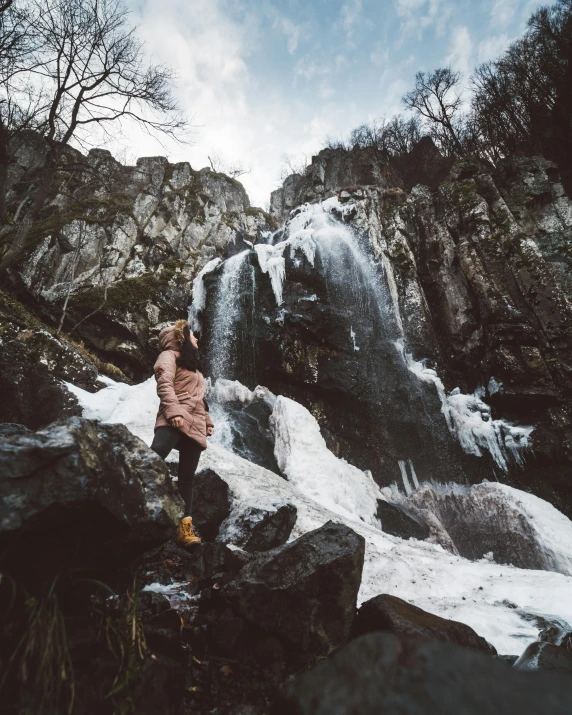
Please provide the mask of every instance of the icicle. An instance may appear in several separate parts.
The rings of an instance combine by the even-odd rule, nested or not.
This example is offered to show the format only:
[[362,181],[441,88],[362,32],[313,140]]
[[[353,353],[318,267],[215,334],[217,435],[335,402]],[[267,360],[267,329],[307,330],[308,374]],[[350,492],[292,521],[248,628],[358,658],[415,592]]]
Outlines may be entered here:
[[260,267],[263,273],[268,273],[270,278],[277,305],[281,305],[283,301],[283,285],[285,277],[285,261],[283,254],[287,244],[286,242],[281,242],[275,246],[271,246],[267,244],[256,244],[254,248],[257,254]]
[[356,345],[356,334],[353,329],[351,325],[350,328],[350,335],[353,345],[354,352],[360,351],[360,347]]
[[399,467],[401,472],[402,479],[405,491],[407,496],[411,495],[413,491],[410,484],[407,473],[406,464],[405,460],[398,460]]
[[419,489],[419,483],[417,477],[412,460],[408,460],[409,465],[413,482],[415,489]]

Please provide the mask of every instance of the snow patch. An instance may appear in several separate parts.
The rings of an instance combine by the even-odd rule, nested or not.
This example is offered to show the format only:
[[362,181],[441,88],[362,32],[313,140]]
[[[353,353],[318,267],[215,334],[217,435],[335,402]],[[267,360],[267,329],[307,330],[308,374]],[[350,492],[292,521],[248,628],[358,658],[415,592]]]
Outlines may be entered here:
[[363,472],[342,459],[338,459],[327,447],[316,420],[306,408],[289,398],[278,396],[270,420],[270,426],[275,439],[275,455],[279,468],[287,477],[289,481],[308,497],[339,515],[353,520],[357,518],[370,525],[379,528],[379,521],[376,516],[378,499],[384,499],[380,489],[371,476]]
[[[299,511],[291,540],[332,520],[346,524],[366,538],[366,554],[359,603],[381,593],[396,595],[430,612],[468,624],[495,646],[500,653],[517,654],[537,638],[539,627],[523,614],[535,613],[572,622],[572,578],[553,572],[528,570],[492,563],[485,559],[474,562],[448,553],[439,546],[410,539],[406,541],[381,532],[372,516],[378,493],[371,477],[335,457],[326,447],[315,420],[306,410],[287,398],[278,397],[273,415],[277,440],[276,455],[285,467],[289,482],[211,442],[201,457],[199,468],[212,468],[228,484],[232,499],[232,512],[221,527],[220,540],[234,544],[242,532],[239,527],[244,513],[255,508],[271,511],[279,503],[293,503]],[[139,385],[130,386],[105,378],[108,386],[94,394],[68,384],[69,389],[77,396],[86,417],[109,422],[122,422],[135,434],[150,444],[158,402],[153,378]],[[519,492],[528,517],[542,524],[543,537],[551,544],[564,538],[564,532],[556,525],[557,537],[547,532],[550,525],[559,523],[561,515],[547,503]],[[165,587],[153,584],[148,589]]]

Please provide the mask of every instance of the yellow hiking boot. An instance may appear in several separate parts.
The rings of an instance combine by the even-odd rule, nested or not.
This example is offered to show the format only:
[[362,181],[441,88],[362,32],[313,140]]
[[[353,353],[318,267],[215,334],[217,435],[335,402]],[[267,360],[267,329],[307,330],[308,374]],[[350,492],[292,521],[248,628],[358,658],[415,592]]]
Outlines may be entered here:
[[177,529],[176,539],[176,543],[181,546],[199,545],[201,541],[200,537],[195,532],[193,526],[191,517],[187,516],[182,518]]

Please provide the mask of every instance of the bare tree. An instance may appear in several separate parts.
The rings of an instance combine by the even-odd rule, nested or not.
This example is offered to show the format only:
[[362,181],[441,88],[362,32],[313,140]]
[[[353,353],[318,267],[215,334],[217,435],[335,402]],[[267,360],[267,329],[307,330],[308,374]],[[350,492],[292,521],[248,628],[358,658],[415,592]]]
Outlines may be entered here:
[[44,206],[58,170],[58,163],[71,141],[83,147],[96,127],[107,133],[111,126],[120,128],[126,123],[135,123],[152,133],[156,132],[176,137],[188,126],[172,95],[173,72],[164,66],[149,65],[145,62],[142,44],[127,21],[127,12],[120,0],[58,0],[46,4],[38,0],[27,0],[24,7],[34,15],[33,34],[33,48],[26,64],[18,73],[19,88],[14,84],[1,90],[8,94],[8,100],[17,101],[19,89],[28,86],[36,87],[42,100],[35,110],[35,127],[41,134],[47,148],[44,165],[33,186],[33,194],[28,207],[15,226],[6,226],[0,230],[1,271],[13,266],[33,244],[32,229]]
[[213,171],[217,173],[222,173],[234,178],[251,173],[251,168],[246,166],[240,161],[230,164],[226,162],[217,154],[212,157],[208,155],[209,162]]
[[445,150],[452,154],[463,155],[464,151],[458,126],[458,117],[463,103],[459,91],[461,74],[448,67],[437,69],[430,73],[419,72],[416,76],[414,89],[403,96],[402,103],[407,109],[415,111],[425,119],[436,138]]
[[280,173],[280,181],[284,181],[289,176],[295,174],[302,176],[306,175],[309,167],[308,157],[305,154],[297,157],[297,156],[287,154],[283,154],[281,158],[282,162],[282,167]]

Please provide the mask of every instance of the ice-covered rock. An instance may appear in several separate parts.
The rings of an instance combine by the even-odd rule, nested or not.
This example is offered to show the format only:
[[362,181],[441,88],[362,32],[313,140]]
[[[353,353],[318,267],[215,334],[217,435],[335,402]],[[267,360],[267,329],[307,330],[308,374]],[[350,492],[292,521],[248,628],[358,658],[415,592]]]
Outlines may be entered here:
[[437,517],[449,535],[461,555],[474,559],[481,558],[489,552],[497,563],[508,563],[524,568],[555,571],[572,576],[572,521],[547,502],[535,496],[498,482],[486,482],[472,486],[424,484],[410,496],[401,500],[403,506],[411,505],[426,509]]

